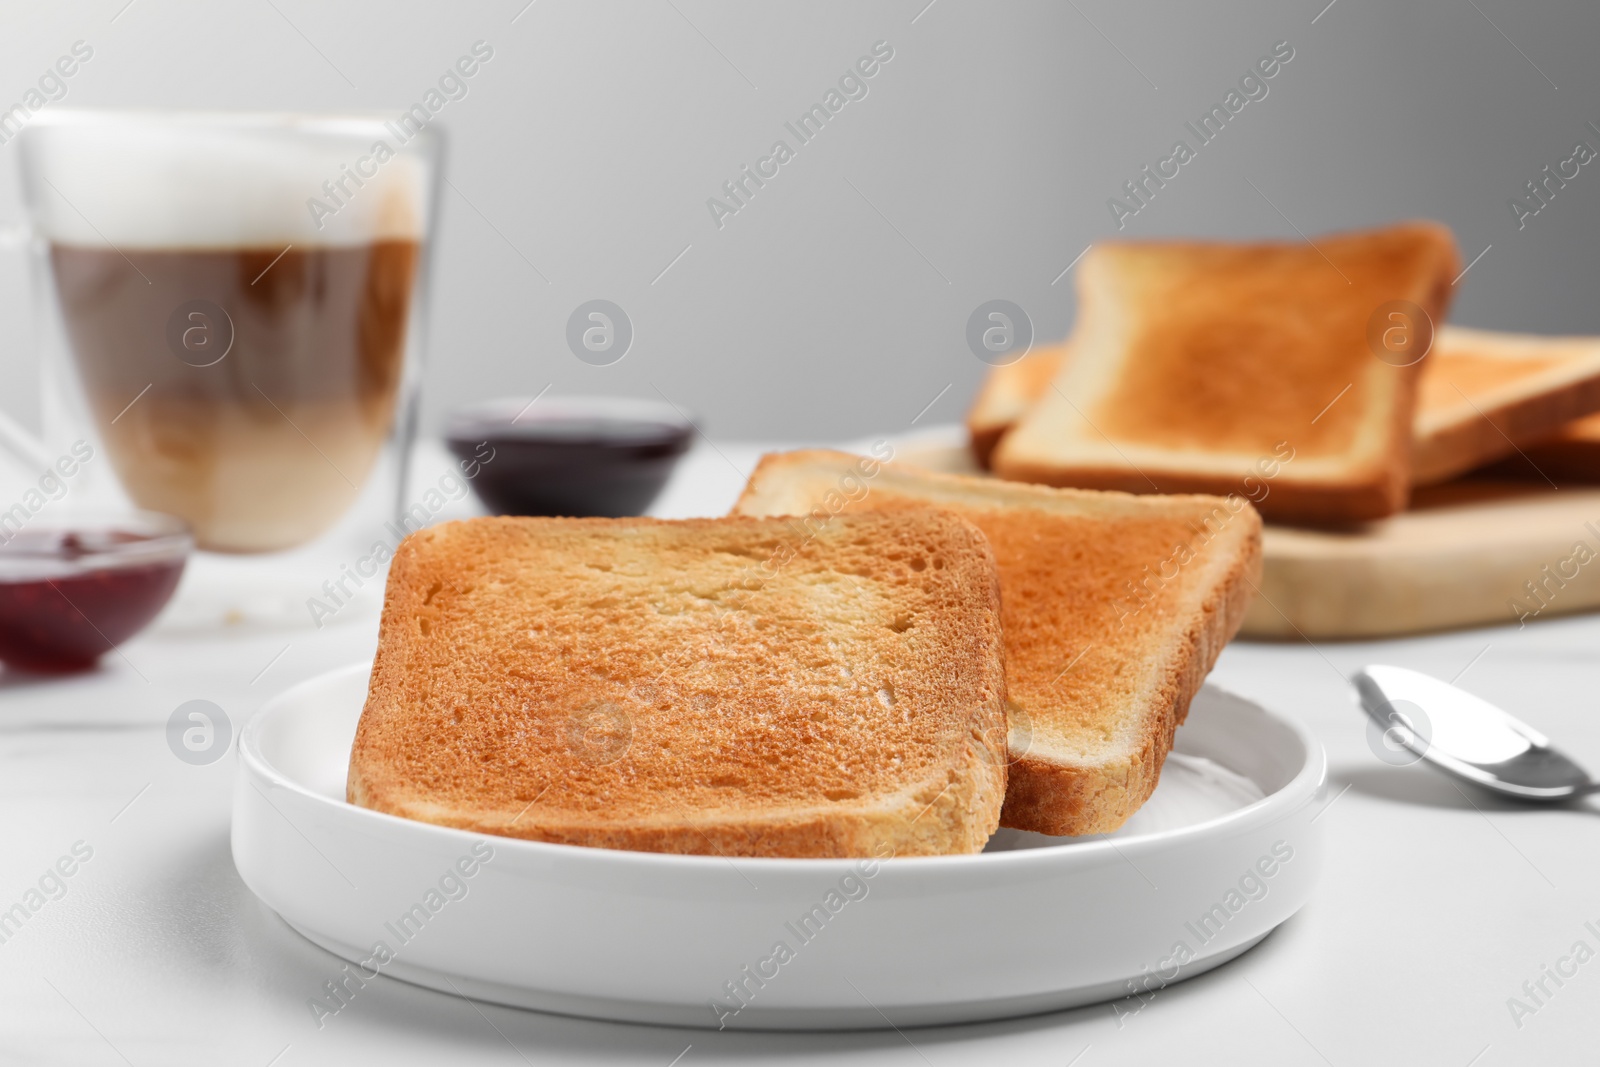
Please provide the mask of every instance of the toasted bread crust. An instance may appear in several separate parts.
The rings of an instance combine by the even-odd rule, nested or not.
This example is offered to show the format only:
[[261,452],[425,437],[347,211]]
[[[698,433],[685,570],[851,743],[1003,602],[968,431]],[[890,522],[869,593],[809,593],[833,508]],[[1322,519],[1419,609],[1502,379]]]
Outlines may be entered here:
[[347,793],[351,803],[396,815],[484,833],[585,846],[733,856],[840,857],[978,852],[998,824],[1006,781],[1003,655],[993,554],[979,529],[944,512],[840,517],[817,529],[764,520],[481,519],[432,527],[403,541],[391,568],[371,685],[352,751]]
[[[1214,497],[1135,497],[1126,494],[1065,490],[890,467],[879,472],[849,507],[885,510],[936,505],[964,515],[985,531],[995,552],[1002,588],[1012,765],[1001,825],[1057,835],[1106,832],[1119,826],[1148,799],[1193,695],[1240,624],[1261,575],[1261,517],[1241,499],[1236,510]],[[804,514],[858,458],[841,453],[816,450],[765,456],[735,507],[742,514]],[[1150,567],[1159,573],[1179,557],[1174,542],[1190,552],[1171,580],[1158,574],[1150,599],[1137,605],[1126,599],[1118,583],[1151,585]]]
[[966,419],[971,449],[980,467],[988,469],[991,455],[1004,433],[1022,417],[1058,374],[1067,354],[1065,342],[1056,345],[1038,346],[1017,362],[994,367],[988,372]]
[[984,469],[989,469],[992,455],[999,442],[1013,422],[1009,421],[1003,423],[975,426],[969,425],[969,446],[978,465]]
[[1083,767],[1041,759],[1024,759],[1014,764],[1000,821],[1003,826],[1056,835],[1106,834],[1119,828],[1154,793],[1164,761],[1173,748],[1176,729],[1186,721],[1189,707],[1228,641],[1238,632],[1262,576],[1261,527],[1257,516],[1248,549],[1231,560],[1220,582],[1208,591],[1201,608],[1175,640],[1176,651],[1168,668],[1168,675],[1153,698],[1142,744],[1125,763],[1090,774]]
[[1447,327],[1440,331],[1423,376],[1417,421],[1413,483],[1433,485],[1560,435],[1565,425],[1600,411],[1600,337],[1549,337]]
[[[1348,482],[1275,479],[1267,483],[1267,495],[1255,504],[1260,511],[1290,523],[1339,526],[1380,518],[1404,509],[1409,496],[1409,483],[1386,472]],[[1259,484],[1252,485],[1245,476],[1234,480],[1169,471],[1144,476],[1124,468],[1082,467],[1068,475],[1055,467],[1013,464],[1004,475],[1005,479],[1060,488],[1076,488],[1137,494],[1186,495],[1216,495],[1222,487],[1232,485],[1225,492],[1236,496],[1260,495]]]
[[1502,460],[1485,469],[1497,475],[1541,481],[1545,478],[1590,484],[1600,482],[1600,415],[1591,415],[1563,425],[1554,437],[1523,447],[1523,455],[1515,455]]
[[1390,300],[1409,301],[1436,323],[1444,318],[1458,257],[1448,230],[1435,224],[1409,223],[1369,232],[1320,238],[1315,248],[1303,242],[1247,245],[1182,243],[1097,245],[1077,271],[1081,311],[1072,355],[1054,386],[1000,441],[990,462],[1000,476],[1045,484],[1151,492],[1189,491],[1246,494],[1252,463],[1286,441],[1301,457],[1282,471],[1258,506],[1267,517],[1293,522],[1351,522],[1402,510],[1410,485],[1411,424],[1422,361],[1399,367],[1376,357],[1367,337],[1371,316]]

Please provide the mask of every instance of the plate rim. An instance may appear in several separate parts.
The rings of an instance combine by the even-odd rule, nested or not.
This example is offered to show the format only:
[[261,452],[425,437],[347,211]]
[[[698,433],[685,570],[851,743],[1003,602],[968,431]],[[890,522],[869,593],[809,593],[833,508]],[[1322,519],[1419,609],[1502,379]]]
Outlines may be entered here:
[[[951,855],[891,857],[737,857],[740,864],[754,864],[771,873],[845,871],[867,858],[907,871],[952,869],[976,871],[1094,864],[1100,860],[1164,849],[1176,841],[1194,843],[1235,830],[1255,829],[1281,820],[1311,801],[1327,782],[1328,764],[1325,749],[1306,725],[1207,679],[1202,686],[1244,704],[1290,730],[1305,752],[1304,762],[1282,787],[1247,805],[1196,824],[1115,840],[1104,836],[1067,847],[1045,847]],[[410,819],[332,799],[303,785],[269,762],[259,743],[270,722],[306,692],[361,672],[371,675],[371,658],[322,671],[269,697],[240,732],[236,755],[244,775],[297,796],[339,818],[363,820],[368,825],[391,833],[430,834],[441,842],[456,841],[464,846],[491,837],[497,849],[508,848],[509,855],[597,864],[640,865],[690,872],[720,870],[727,857],[601,848],[496,835]]]

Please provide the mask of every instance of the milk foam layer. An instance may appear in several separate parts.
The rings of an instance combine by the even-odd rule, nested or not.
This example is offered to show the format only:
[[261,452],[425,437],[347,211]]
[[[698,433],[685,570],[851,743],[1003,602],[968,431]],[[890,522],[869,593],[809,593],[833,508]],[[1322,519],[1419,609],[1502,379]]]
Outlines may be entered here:
[[380,119],[206,114],[63,112],[39,120],[22,134],[22,175],[41,235],[54,242],[124,248],[225,248],[296,245],[348,246],[383,239],[421,239],[427,227],[429,160]]

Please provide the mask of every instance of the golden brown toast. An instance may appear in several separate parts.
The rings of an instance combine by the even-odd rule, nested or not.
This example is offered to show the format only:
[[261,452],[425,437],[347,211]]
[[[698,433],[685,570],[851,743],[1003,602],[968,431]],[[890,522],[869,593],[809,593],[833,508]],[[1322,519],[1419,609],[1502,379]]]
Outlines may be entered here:
[[1482,468],[1483,473],[1490,476],[1532,480],[1543,483],[1548,479],[1563,487],[1569,483],[1600,484],[1600,414],[1585,417],[1563,425],[1554,436],[1522,447],[1519,452]]
[[1054,345],[1035,347],[1020,361],[994,367],[989,371],[966,418],[966,424],[973,453],[979,465],[987,469],[993,451],[1000,439],[1022,416],[1046,389],[1059,372],[1066,355],[1065,342]]
[[[987,535],[999,566],[1010,722],[1011,771],[1001,825],[1057,835],[1108,832],[1117,828],[1148,799],[1195,692],[1240,624],[1261,572],[1261,519],[1246,500],[1198,496],[1147,496],[1052,488],[889,466],[865,483],[845,511],[947,508],[976,524]],[[829,494],[858,458],[830,451],[805,451],[764,456],[735,508],[747,515],[827,515]]]
[[[1549,476],[1580,480],[1600,480],[1600,417],[1579,417],[1600,410],[1600,338],[1526,335],[1441,326],[1421,376],[1413,428],[1413,485],[1437,484],[1498,459],[1506,459],[1494,471],[1538,476],[1537,467]],[[1061,363],[1064,346],[1031,353],[1025,360],[991,369],[968,416],[967,424],[974,454],[984,465],[1003,434],[1050,388],[1052,373]]]
[[350,802],[390,814],[483,833],[608,848],[734,856],[833,857],[977,852],[997,826],[1006,781],[1003,657],[993,556],[978,528],[947,512],[839,516],[815,529],[797,523],[741,518],[702,520],[485,518],[437,525],[406,538],[391,567],[369,693],[353,745],[347,789]]
[[1600,338],[1541,336],[1447,327],[1440,330],[1422,377],[1416,421],[1413,481],[1420,485],[1438,483],[1561,434],[1565,424],[1600,411]]
[[[1377,356],[1368,332],[1393,301],[1417,306],[1435,323],[1443,320],[1459,258],[1450,232],[1435,223],[1408,223],[1377,230],[1281,244],[1165,243],[1095,245],[1075,271],[1080,304],[1070,359],[1045,394],[1000,441],[991,463],[1001,477],[1050,484],[1149,492],[1247,493],[1267,517],[1292,521],[1341,522],[1379,517],[1404,508],[1410,482],[1410,439],[1420,362],[1402,366]],[[1275,476],[1270,494],[1258,497],[1245,487],[1263,457],[1286,454],[1293,456]]]

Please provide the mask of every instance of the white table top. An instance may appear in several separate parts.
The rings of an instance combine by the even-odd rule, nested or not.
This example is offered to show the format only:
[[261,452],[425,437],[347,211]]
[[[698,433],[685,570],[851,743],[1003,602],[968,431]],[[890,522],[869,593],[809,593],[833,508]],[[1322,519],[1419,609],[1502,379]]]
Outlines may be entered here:
[[[1219,970],[1167,987],[1147,1002],[1097,1006],[1006,1023],[838,1035],[720,1033],[599,1023],[468,1002],[387,979],[319,1029],[305,1003],[338,966],[258,903],[234,871],[228,840],[233,754],[207,767],[184,764],[167,749],[165,722],[180,702],[203,697],[224,707],[236,731],[267,697],[314,673],[370,655],[375,640],[376,596],[317,631],[306,622],[276,627],[191,624],[176,610],[89,676],[42,682],[0,672],[0,911],[20,900],[77,841],[93,850],[54,898],[0,947],[0,1063],[140,1064],[493,1063],[681,1063],[1077,1064],[1175,1062],[1483,1065],[1593,1061],[1600,962],[1586,962],[1560,985],[1542,975],[1582,941],[1600,951],[1600,870],[1600,808],[1518,808],[1460,788],[1423,767],[1389,767],[1374,756],[1342,675],[1370,661],[1392,662],[1450,678],[1523,716],[1586,764],[1599,768],[1600,618],[1587,617],[1397,641],[1306,645],[1232,644],[1212,679],[1309,725],[1330,754],[1329,861],[1315,900],[1253,951]],[[654,510],[663,515],[720,514],[733,499],[759,449],[720,444],[690,454]],[[200,597],[231,564],[201,559],[181,596]],[[1536,1010],[1513,1019],[1509,997]]]

